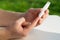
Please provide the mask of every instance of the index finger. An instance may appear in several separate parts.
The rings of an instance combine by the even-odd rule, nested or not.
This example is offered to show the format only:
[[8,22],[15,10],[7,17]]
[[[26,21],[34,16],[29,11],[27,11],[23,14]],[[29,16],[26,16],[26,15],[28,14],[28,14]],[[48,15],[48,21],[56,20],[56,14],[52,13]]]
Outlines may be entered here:
[[23,31],[23,32],[25,35],[29,33],[37,24],[37,22],[38,22],[40,18],[38,17],[32,22],[33,23],[29,25],[28,28]]

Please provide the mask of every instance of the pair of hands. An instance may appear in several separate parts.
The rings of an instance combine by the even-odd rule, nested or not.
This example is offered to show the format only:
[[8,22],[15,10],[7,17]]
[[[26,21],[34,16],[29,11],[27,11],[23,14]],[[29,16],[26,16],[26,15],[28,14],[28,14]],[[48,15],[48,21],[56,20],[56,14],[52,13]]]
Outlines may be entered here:
[[9,26],[12,28],[10,30],[12,33],[21,37],[26,36],[35,26],[40,25],[43,21],[48,15],[49,11],[47,10],[43,13],[45,13],[41,18],[39,17],[38,16],[41,10],[40,8],[34,8],[36,9],[32,8],[30,9],[25,13],[27,14],[23,14],[24,16],[17,20],[14,24],[14,25]]

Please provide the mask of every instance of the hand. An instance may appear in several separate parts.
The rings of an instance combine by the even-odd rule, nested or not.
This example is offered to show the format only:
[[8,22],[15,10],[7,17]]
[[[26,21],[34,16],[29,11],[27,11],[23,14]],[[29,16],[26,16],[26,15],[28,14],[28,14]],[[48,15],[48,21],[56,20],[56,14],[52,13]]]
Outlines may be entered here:
[[[40,19],[38,16],[41,10],[40,8],[36,9],[30,9],[25,13],[27,14],[24,14],[23,18],[18,19],[14,24],[15,25],[11,25],[10,28],[8,28],[11,32],[13,35],[13,36],[18,37],[19,35],[20,38],[26,36],[31,30],[32,29],[37,25],[41,24],[43,21],[48,15],[49,11],[47,10],[43,13],[45,13]],[[30,23],[31,23],[31,24],[30,25]]]
[[12,24],[10,29],[8,28],[12,34],[12,38],[14,39],[15,38],[21,38],[27,35],[36,25],[40,18],[38,17],[30,24],[28,21],[27,23],[24,17],[23,17],[19,19],[18,19],[13,26]]

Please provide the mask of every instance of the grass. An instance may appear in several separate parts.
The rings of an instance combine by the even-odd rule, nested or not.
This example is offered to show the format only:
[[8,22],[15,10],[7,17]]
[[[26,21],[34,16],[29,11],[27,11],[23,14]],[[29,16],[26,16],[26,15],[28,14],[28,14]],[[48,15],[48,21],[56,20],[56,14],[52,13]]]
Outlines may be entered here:
[[47,1],[50,1],[51,3],[50,8],[49,6],[50,14],[51,15],[59,15],[60,17],[60,0],[0,0],[0,9],[2,9],[12,11],[20,12],[24,12],[30,8],[42,8]]

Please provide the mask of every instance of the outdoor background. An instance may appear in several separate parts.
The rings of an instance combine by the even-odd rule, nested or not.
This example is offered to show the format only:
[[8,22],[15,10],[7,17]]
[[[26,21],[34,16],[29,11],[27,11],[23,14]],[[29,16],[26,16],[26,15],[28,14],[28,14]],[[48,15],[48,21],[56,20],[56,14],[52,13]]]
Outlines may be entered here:
[[0,9],[2,9],[12,11],[20,12],[24,12],[28,10],[30,8],[42,8],[45,4],[47,1],[50,1],[51,3],[50,7],[49,8],[51,16],[52,14],[55,15],[59,15],[60,17],[60,0],[5,0],[0,0]]

